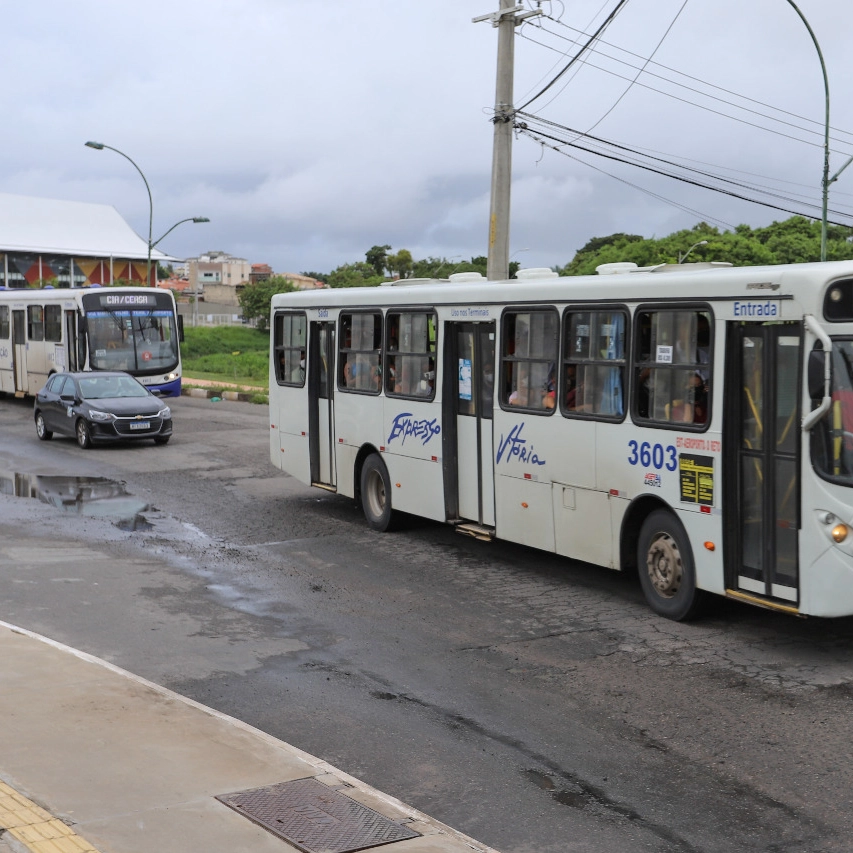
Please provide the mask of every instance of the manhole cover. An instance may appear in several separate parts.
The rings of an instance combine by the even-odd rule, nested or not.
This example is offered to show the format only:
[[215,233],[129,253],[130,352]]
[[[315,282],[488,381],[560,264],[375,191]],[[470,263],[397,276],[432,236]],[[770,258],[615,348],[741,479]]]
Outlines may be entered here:
[[348,853],[417,837],[421,835],[311,778],[306,778],[241,792],[220,795],[215,798],[264,828],[307,853]]

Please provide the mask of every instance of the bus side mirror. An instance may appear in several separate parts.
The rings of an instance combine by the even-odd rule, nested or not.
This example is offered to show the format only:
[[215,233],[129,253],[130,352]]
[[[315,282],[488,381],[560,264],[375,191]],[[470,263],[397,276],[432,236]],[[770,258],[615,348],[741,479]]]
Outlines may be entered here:
[[827,354],[823,349],[813,349],[809,354],[807,369],[808,390],[811,400],[818,402],[823,399],[825,391],[825,361]]
[[180,343],[184,343],[184,318],[182,314],[177,314],[178,332],[178,338]]

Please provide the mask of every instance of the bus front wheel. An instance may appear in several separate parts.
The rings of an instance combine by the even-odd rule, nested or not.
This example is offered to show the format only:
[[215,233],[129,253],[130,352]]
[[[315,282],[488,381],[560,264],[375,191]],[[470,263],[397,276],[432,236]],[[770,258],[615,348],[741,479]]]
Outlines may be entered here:
[[375,453],[367,457],[362,468],[361,477],[361,499],[363,511],[368,524],[372,529],[383,532],[390,530],[395,526],[396,514],[392,508],[390,479],[386,466],[380,457]]
[[663,616],[676,621],[683,621],[698,616],[707,594],[697,589],[695,567],[691,548],[686,532],[677,518],[668,510],[656,510],[650,514],[643,524],[640,534],[638,550],[638,564],[641,586],[647,601],[653,610]]

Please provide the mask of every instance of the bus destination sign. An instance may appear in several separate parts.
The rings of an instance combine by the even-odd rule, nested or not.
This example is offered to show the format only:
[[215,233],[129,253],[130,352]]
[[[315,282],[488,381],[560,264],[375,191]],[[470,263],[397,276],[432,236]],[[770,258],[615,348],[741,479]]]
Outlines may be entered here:
[[99,294],[99,303],[101,307],[106,308],[139,307],[156,307],[157,301],[155,294],[138,294],[121,293],[117,294]]

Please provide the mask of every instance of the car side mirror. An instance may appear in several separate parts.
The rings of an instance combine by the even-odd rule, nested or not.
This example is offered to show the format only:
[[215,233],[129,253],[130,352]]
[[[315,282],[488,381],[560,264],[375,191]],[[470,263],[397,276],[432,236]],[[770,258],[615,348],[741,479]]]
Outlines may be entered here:
[[807,375],[809,395],[812,401],[818,402],[823,399],[825,391],[825,361],[827,354],[823,349],[813,349],[809,354],[807,369]]
[[79,400],[74,395],[70,395],[62,394],[60,397],[60,401],[68,405],[74,405],[78,404]]

